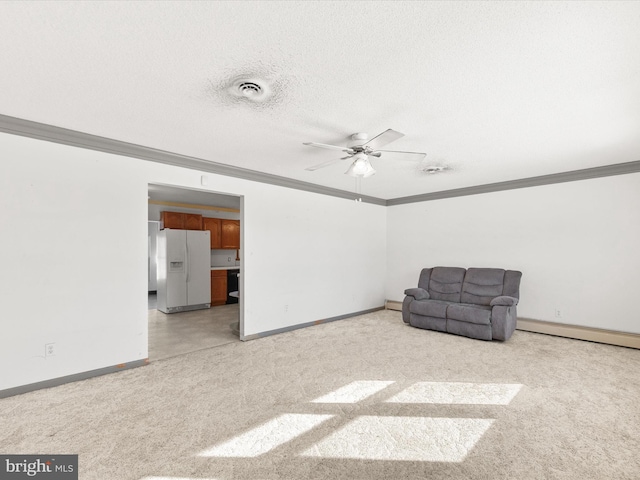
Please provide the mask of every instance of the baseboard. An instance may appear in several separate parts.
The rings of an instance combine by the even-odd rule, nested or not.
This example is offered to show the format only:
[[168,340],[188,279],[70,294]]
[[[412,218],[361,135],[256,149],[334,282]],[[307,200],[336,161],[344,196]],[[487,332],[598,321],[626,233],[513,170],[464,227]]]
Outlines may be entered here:
[[640,335],[636,334],[588,327],[564,324],[522,318],[518,318],[516,328],[519,330],[552,335],[607,344],[632,348],[640,349]]
[[21,386],[0,390],[0,399],[9,397],[41,389],[55,387],[60,385],[116,372],[133,368],[144,366],[149,363],[149,359],[142,359],[136,361],[120,364],[89,371],[43,381]]
[[389,300],[385,300],[385,309],[389,310],[393,310],[402,311],[402,302]]
[[[517,330],[546,334],[574,339],[590,341],[607,344],[632,348],[640,349],[640,335],[636,334],[588,327],[579,326],[522,318],[517,318]],[[385,309],[392,310],[402,311],[402,302],[390,300],[385,301]]]
[[341,320],[386,309],[382,306],[374,308],[360,311],[338,316],[290,326],[263,332],[242,337],[242,341],[252,340],[282,333],[321,324],[339,320]]

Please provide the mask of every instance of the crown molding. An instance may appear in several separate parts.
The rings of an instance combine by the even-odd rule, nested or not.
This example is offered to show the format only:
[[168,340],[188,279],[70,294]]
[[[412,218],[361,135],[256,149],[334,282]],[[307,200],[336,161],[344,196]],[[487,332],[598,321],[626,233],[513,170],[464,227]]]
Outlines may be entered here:
[[640,161],[628,162],[584,169],[507,181],[474,186],[391,199],[386,202],[386,206],[391,206],[428,201],[502,191],[562,183],[640,172]]
[[12,134],[51,142],[124,156],[216,174],[315,193],[322,194],[352,200],[360,198],[362,202],[385,206],[387,201],[379,198],[304,182],[279,176],[210,161],[198,158],[156,149],[54,126],[0,114],[0,132]]
[[331,188],[274,175],[156,149],[54,126],[0,114],[0,132],[124,156],[216,174],[341,198],[353,200],[357,197],[363,202],[384,206],[392,206],[517,189],[634,173],[640,172],[640,160],[591,168],[468,187],[403,197],[388,200],[366,195],[357,195],[352,192]]

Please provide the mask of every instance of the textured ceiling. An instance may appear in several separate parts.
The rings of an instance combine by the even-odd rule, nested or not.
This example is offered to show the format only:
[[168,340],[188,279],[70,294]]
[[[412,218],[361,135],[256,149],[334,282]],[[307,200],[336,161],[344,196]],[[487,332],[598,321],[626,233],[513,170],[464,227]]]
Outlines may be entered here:
[[[346,145],[351,134],[366,131],[371,137],[390,127],[407,135],[385,148],[427,152],[426,163],[452,167],[445,173],[431,175],[419,172],[418,165],[392,153],[371,161],[379,173],[362,181],[362,194],[387,199],[631,161],[640,160],[640,2],[397,2],[234,1],[195,2],[0,2],[0,114],[16,117],[348,191],[355,188],[355,179],[343,174],[349,165],[346,161],[312,172],[304,168],[340,157],[341,153],[302,145],[303,141]],[[258,78],[267,83],[272,95],[261,104],[231,94],[228,88],[239,78]]]

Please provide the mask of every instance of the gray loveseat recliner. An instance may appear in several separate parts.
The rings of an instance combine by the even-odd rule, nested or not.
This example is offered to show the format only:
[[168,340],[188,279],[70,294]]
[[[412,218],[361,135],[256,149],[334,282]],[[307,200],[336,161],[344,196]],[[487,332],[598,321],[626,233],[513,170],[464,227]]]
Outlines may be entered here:
[[403,321],[415,327],[451,333],[484,340],[506,340],[510,338],[516,326],[516,306],[519,300],[519,287],[522,273],[518,271],[489,268],[434,267],[422,269],[417,287],[405,290],[402,312]]

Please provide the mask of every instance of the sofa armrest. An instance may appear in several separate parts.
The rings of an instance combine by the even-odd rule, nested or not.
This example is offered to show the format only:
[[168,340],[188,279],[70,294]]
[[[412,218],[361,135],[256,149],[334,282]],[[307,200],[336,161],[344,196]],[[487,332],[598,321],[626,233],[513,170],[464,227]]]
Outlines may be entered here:
[[514,297],[508,296],[500,296],[493,298],[490,303],[490,306],[512,306],[517,305],[518,301],[518,299]]
[[430,297],[429,293],[425,290],[421,288],[411,288],[404,291],[405,295],[413,297],[417,300],[420,300],[429,299]]

